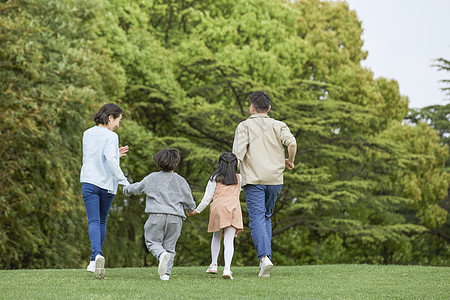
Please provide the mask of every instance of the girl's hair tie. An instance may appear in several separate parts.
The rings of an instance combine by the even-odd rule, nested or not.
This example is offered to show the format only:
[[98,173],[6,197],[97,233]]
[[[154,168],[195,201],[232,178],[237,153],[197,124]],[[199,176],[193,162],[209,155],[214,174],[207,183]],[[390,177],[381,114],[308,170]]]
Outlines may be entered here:
[[221,157],[220,160],[225,161],[223,162],[230,163],[236,161],[236,157],[227,157],[225,158]]

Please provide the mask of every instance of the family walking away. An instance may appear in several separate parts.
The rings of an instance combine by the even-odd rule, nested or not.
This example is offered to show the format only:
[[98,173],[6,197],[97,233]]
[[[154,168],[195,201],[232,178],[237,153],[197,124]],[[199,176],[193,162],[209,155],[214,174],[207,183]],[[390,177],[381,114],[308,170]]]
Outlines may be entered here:
[[217,274],[218,270],[218,266],[217,262],[220,250],[221,239],[223,234],[224,240],[224,258],[225,264],[222,277],[226,279],[233,279],[230,268],[232,259],[234,252],[234,237],[243,231],[243,225],[241,208],[239,198],[242,180],[237,171],[238,162],[236,156],[232,153],[227,152],[220,156],[217,169],[213,172],[208,181],[204,196],[196,209],[192,212],[188,213],[189,216],[195,215],[203,211],[214,198],[210,208],[210,214],[208,227],[208,231],[213,233],[211,244],[211,263],[206,272],[213,274]]
[[[154,155],[153,159],[160,171],[151,173],[139,182],[130,184],[120,168],[120,157],[126,155],[129,146],[119,148],[119,142],[117,134],[113,132],[119,125],[122,115],[120,107],[114,104],[105,104],[94,116],[95,126],[85,131],[83,138],[83,164],[80,177],[82,191],[88,219],[92,254],[87,270],[93,272],[99,280],[105,276],[105,260],[102,249],[106,234],[107,217],[119,184],[124,186],[123,191],[125,196],[146,194],[145,212],[150,215],[144,226],[144,235],[147,248],[159,261],[158,272],[161,280],[169,280],[174,262],[176,244],[181,233],[182,223],[186,219],[185,210],[188,216],[199,214],[211,203],[208,230],[212,233],[211,248],[211,263],[205,272],[212,274],[218,274],[218,257],[223,236],[225,266],[221,277],[232,280],[231,264],[234,253],[234,240],[243,230],[243,221],[239,195],[243,186],[248,211],[250,232],[255,247],[260,268],[258,277],[269,277],[273,267],[271,246],[272,234],[271,217],[283,183],[283,172],[286,166],[291,171],[294,167],[294,162],[297,146],[295,138],[286,124],[267,116],[271,108],[269,95],[261,90],[250,94],[250,117],[238,125],[235,132],[232,152],[226,152],[220,155],[216,169],[209,177],[203,197],[197,208],[187,181],[174,171],[180,162],[180,155],[177,149],[163,149]],[[284,157],[287,146],[288,158]]]
[[128,150],[128,146],[119,148],[119,142],[118,135],[113,132],[119,126],[122,116],[122,111],[120,107],[111,103],[103,105],[100,109],[94,116],[95,126],[85,131],[83,137],[83,164],[81,169],[80,180],[82,184],[82,193],[87,214],[89,227],[89,235],[92,251],[89,265],[87,267],[88,271],[94,272],[96,278],[100,279],[105,276],[105,259],[103,256],[102,248],[105,240],[107,219],[114,197],[117,192],[118,183],[127,187],[129,184],[120,167],[120,157],[125,155]]

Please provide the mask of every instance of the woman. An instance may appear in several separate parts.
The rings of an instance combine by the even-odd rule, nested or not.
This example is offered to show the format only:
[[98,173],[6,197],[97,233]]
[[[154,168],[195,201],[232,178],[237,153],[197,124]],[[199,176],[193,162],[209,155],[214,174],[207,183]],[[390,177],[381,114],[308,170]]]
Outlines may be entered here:
[[128,146],[118,148],[119,143],[118,136],[114,131],[119,125],[122,115],[122,111],[120,107],[114,104],[110,103],[104,105],[100,109],[94,116],[95,126],[85,131],[83,137],[83,164],[80,176],[80,181],[82,184],[82,192],[87,214],[89,226],[89,235],[92,249],[92,253],[87,270],[93,272],[98,279],[104,278],[105,274],[105,259],[102,255],[102,248],[106,234],[106,225],[108,214],[119,184],[126,186],[130,185],[123,173],[120,167],[120,157],[127,154]]

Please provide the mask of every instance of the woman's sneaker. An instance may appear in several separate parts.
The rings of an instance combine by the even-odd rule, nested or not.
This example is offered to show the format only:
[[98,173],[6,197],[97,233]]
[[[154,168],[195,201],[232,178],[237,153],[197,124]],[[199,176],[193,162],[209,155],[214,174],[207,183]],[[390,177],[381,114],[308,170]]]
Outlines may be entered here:
[[105,277],[105,267],[104,269],[105,263],[105,258],[101,255],[97,255],[95,258],[95,269],[94,274],[97,279],[101,279]]
[[218,270],[218,268],[216,264],[212,264],[207,268],[206,273],[215,274],[217,274]]
[[86,269],[87,269],[87,271],[95,273],[95,261],[90,261],[90,262]]
[[225,279],[233,279],[231,270],[227,268],[225,268],[223,272],[222,278],[223,277]]
[[161,276],[165,275],[166,272],[168,268],[168,264],[171,258],[171,254],[167,252],[163,252],[160,256],[159,259],[158,274]]

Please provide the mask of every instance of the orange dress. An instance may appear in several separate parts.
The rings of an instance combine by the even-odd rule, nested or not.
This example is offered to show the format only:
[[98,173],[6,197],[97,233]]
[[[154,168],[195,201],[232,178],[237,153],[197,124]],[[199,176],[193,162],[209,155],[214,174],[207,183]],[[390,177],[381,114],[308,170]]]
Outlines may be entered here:
[[239,198],[240,189],[239,176],[238,176],[238,183],[235,185],[227,185],[217,182],[213,197],[213,200],[210,206],[210,215],[208,227],[208,232],[216,232],[223,228],[231,226],[236,227],[236,234],[243,232],[243,226],[242,213]]

